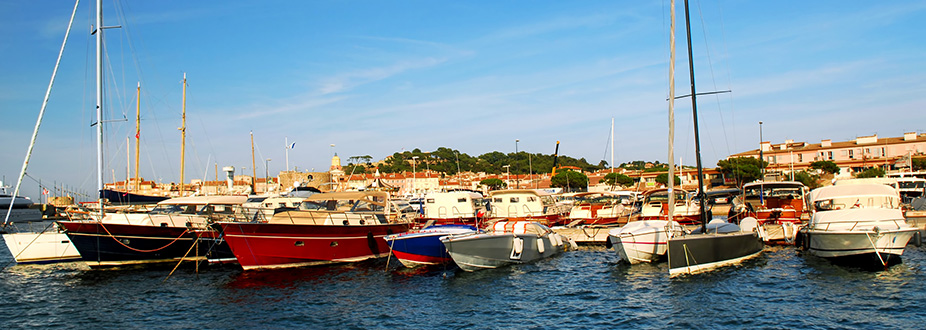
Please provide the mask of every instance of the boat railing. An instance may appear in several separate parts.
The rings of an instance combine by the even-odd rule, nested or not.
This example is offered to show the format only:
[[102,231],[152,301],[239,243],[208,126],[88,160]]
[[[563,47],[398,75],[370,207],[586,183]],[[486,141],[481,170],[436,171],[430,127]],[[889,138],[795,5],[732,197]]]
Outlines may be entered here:
[[269,221],[276,223],[304,224],[327,225],[359,225],[385,223],[387,220],[383,214],[375,212],[349,212],[321,210],[299,210],[295,211],[288,211],[275,214]]

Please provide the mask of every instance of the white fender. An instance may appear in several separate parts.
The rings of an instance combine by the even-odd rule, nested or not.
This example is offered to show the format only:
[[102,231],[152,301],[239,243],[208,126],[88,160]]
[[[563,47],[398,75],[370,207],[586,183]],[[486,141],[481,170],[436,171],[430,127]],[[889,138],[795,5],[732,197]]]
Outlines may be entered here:
[[796,235],[796,230],[794,230],[794,224],[790,222],[785,222],[781,224],[784,238],[787,243],[793,243]]
[[512,237],[512,250],[511,252],[510,259],[519,260],[521,259],[521,254],[523,251],[523,239],[519,237]]
[[552,233],[550,236],[552,237],[552,241],[555,245],[556,246],[561,246],[563,245],[563,241],[559,234],[555,233]]
[[544,239],[540,237],[538,237],[537,241],[536,239],[537,245],[537,249],[539,254],[543,254],[545,251],[545,246]]

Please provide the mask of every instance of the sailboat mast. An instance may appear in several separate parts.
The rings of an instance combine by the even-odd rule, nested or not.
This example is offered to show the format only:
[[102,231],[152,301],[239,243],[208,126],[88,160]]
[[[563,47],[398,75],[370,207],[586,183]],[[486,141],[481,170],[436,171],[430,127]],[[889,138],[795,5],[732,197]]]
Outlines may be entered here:
[[179,195],[183,197],[184,181],[185,152],[185,140],[186,118],[186,90],[187,84],[186,77],[186,73],[184,73],[183,77],[182,116],[182,125],[180,129],[181,133],[181,154],[180,177],[180,182]]
[[695,77],[693,63],[691,36],[689,13],[689,7],[688,0],[685,0],[686,25],[690,79],[694,133],[696,152],[696,161],[698,181],[698,196],[700,212],[700,217],[702,224],[702,232],[707,232],[706,229],[707,222],[705,208],[705,196],[703,180],[703,170],[700,151],[699,128],[697,112]]
[[675,31],[676,27],[675,10],[675,1],[672,0],[670,7],[671,14],[670,31],[670,58],[669,81],[669,105],[668,122],[669,126],[668,143],[668,166],[667,179],[668,193],[667,218],[669,222],[673,221],[675,210],[675,204],[674,181],[675,176],[674,165],[674,139],[675,121],[674,117],[675,81]]
[[255,153],[253,133],[251,130],[250,135],[251,144],[252,164],[252,182],[251,187],[252,193],[256,193],[256,172]]
[[139,166],[140,144],[140,81],[137,86],[137,104],[136,127],[136,132],[135,139],[136,137],[135,156],[135,175],[134,179],[135,183],[134,190],[137,191],[139,190]]
[[611,120],[611,154],[610,165],[611,163],[610,169],[610,173],[614,173],[614,117],[612,117]]
[[97,182],[98,186],[98,198],[100,217],[101,221],[105,214],[103,207],[103,190],[104,186],[103,169],[104,156],[103,151],[103,85],[102,44],[103,40],[102,36],[103,32],[102,17],[102,0],[97,0],[95,29],[96,39],[96,77],[97,91],[96,95],[97,129],[97,152],[98,158],[97,160],[98,178]]
[[130,154],[130,149],[129,145],[130,141],[130,137],[127,136],[126,139],[126,175],[126,179],[123,186],[123,190],[127,192],[128,190],[129,192],[129,183],[131,176],[131,172],[130,167],[131,169]]

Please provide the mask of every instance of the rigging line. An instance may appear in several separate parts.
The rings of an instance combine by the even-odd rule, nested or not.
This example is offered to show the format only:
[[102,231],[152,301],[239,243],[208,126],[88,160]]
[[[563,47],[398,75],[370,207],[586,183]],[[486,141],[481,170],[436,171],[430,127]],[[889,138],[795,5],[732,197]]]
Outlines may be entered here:
[[[57,73],[58,68],[70,33],[79,2],[80,0],[76,1],[70,17],[68,25],[56,62],[48,87],[46,91],[36,124],[33,133],[31,137],[31,141],[26,153],[17,183],[12,196],[15,198],[19,192],[23,176],[25,175],[32,152],[48,102],[50,95]],[[2,224],[7,226],[13,208],[13,204],[12,200]]]
[[[604,154],[602,158],[602,160],[606,160],[607,158],[610,145],[610,134],[613,133],[613,128],[612,126],[609,130],[609,136],[606,137],[606,142]],[[612,166],[613,168],[613,164],[609,164],[611,168]]]
[[[701,26],[702,34],[705,41],[705,51],[707,58],[707,62],[709,69],[712,83],[715,90],[717,89],[717,85],[714,72],[710,47],[707,47],[708,34],[705,26],[706,26],[700,0],[697,5]],[[720,105],[719,98],[715,98],[720,119],[721,127],[721,131],[723,132],[725,145],[727,149],[727,154],[729,154],[730,149],[723,114]],[[706,131],[710,144],[716,158],[717,153],[710,135],[710,130]],[[723,26],[721,20],[721,28]]]

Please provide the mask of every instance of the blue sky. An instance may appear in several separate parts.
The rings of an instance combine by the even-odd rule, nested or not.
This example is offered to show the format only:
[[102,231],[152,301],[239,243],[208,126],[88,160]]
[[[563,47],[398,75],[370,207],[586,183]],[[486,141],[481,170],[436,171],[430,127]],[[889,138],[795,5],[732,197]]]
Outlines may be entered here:
[[[104,1],[106,26],[122,25],[122,29],[106,29],[107,112],[106,139],[106,182],[125,178],[127,136],[134,136],[135,85],[142,82],[142,177],[170,183],[179,180],[182,76],[188,74],[186,178],[214,178],[214,165],[251,168],[250,131],[258,148],[258,175],[262,175],[268,157],[272,174],[285,168],[284,139],[297,142],[288,162],[301,170],[326,169],[334,152],[343,158],[367,154],[378,160],[399,150],[451,148],[473,155],[496,151],[523,151],[551,154],[560,140],[560,153],[594,162],[611,159],[608,143],[611,117],[615,118],[615,163],[637,160],[667,160],[667,126],[669,2],[657,1]],[[763,138],[776,144],[788,139],[815,143],[822,139],[847,140],[863,135],[896,136],[926,129],[926,45],[924,41],[926,2],[802,1],[694,1],[692,7],[696,79],[699,92],[732,89],[730,94],[699,98],[703,160],[707,166],[732,153],[757,148],[759,121],[763,121]],[[71,1],[5,1],[0,4],[0,16],[7,28],[0,32],[0,142],[0,172],[9,186],[15,183],[73,5]],[[84,191],[95,191],[95,177],[93,42],[89,32],[92,2],[84,1],[79,9],[29,169],[30,177]],[[689,99],[676,102],[676,155],[689,165],[695,161]],[[678,3],[679,20],[676,94],[689,94],[682,2]],[[29,179],[24,194],[36,197],[39,186]]]

